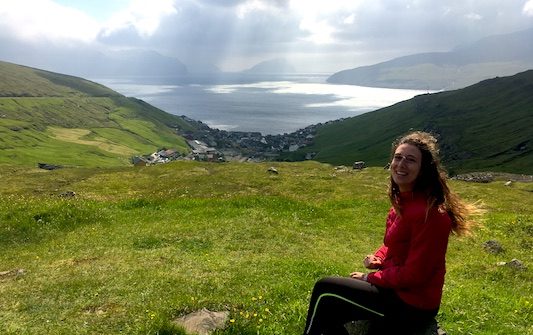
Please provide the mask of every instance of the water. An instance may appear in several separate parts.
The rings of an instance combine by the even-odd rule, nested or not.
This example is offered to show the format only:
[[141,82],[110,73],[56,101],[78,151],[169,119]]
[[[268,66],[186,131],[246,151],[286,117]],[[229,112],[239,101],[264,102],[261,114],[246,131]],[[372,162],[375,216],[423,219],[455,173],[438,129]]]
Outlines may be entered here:
[[338,85],[325,83],[327,75],[313,74],[282,76],[263,76],[240,74],[225,74],[214,78],[206,76],[182,77],[151,77],[101,78],[93,80],[111,88],[124,95],[139,98],[171,114],[182,115],[201,121],[213,128],[234,131],[253,131],[268,134],[278,134],[289,133],[313,124],[323,123],[332,120],[354,116],[391,105],[428,91],[361,87],[352,85]]

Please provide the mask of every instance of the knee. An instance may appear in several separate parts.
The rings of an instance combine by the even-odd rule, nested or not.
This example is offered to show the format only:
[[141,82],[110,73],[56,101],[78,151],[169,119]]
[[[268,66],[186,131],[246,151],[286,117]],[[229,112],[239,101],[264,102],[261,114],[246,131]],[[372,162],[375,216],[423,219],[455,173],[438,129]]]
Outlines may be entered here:
[[318,280],[314,285],[315,289],[318,288],[331,285],[336,284],[337,281],[339,277],[331,276],[327,276],[329,277],[324,277]]

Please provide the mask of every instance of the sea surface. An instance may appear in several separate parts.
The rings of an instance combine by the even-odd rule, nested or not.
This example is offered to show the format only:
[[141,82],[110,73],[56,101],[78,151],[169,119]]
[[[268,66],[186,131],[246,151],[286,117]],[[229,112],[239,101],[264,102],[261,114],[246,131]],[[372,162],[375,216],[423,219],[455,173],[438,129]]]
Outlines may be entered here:
[[311,125],[358,115],[397,103],[429,91],[360,87],[362,86],[329,84],[326,80],[328,75],[322,74],[303,74],[279,76],[271,76],[236,73],[214,76],[160,77],[142,77],[98,78],[91,79],[127,96],[141,99],[171,114],[182,115],[201,121],[213,128],[231,131],[249,131],[260,132],[264,135],[290,133]]

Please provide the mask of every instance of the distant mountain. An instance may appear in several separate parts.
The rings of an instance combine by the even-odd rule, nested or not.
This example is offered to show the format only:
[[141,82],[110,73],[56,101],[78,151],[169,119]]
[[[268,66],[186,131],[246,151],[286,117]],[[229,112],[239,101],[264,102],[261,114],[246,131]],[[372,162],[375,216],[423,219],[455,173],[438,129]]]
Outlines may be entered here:
[[296,72],[296,71],[293,65],[285,59],[273,59],[271,60],[263,61],[248,69],[242,72],[253,74],[273,74],[292,73]]
[[443,90],[462,88],[492,77],[512,75],[533,68],[533,28],[524,31],[503,35],[491,36],[470,44],[460,46],[448,52],[436,52],[411,55],[369,66],[360,67],[335,73],[326,80],[331,83],[347,84],[376,87]]
[[316,152],[315,160],[336,164],[351,164],[355,161],[364,160],[370,165],[378,165],[383,166],[388,162],[391,144],[394,139],[412,129],[431,131],[439,136],[445,165],[454,173],[474,171],[490,171],[533,174],[533,69],[513,76],[486,80],[463,89],[432,94],[424,94],[382,109],[351,118],[318,126],[314,144],[299,151],[292,159],[303,159],[306,153]]
[[0,160],[0,164],[12,164],[34,166],[39,162],[70,166],[113,166],[129,164],[130,156],[149,153],[163,147],[172,148],[182,152],[188,151],[188,147],[183,138],[177,135],[177,130],[191,130],[195,128],[183,118],[169,114],[135,98],[128,98],[100,84],[79,78],[0,61]]
[[142,76],[173,76],[184,75],[188,73],[187,67],[177,59],[164,56],[154,51],[148,50],[128,50],[126,51],[119,51],[105,55],[98,66],[91,69],[86,69],[87,75],[119,75]]
[[73,48],[61,49],[51,48],[45,49],[27,45],[17,45],[17,47],[11,47],[12,51],[6,50],[0,50],[0,59],[50,71],[91,78],[115,76],[182,76],[188,73],[187,67],[179,60],[175,58],[164,56],[152,50],[126,50],[103,53],[87,48]]

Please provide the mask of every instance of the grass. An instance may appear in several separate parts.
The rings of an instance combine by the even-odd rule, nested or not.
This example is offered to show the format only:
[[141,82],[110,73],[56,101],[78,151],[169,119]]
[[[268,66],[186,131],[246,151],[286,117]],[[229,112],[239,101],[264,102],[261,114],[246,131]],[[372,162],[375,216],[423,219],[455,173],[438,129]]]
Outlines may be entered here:
[[[163,147],[176,149],[181,152],[187,152],[188,147],[183,138],[177,135],[175,130],[165,124],[180,126],[172,123],[173,116],[163,116],[160,122],[158,113],[163,112],[128,99],[101,97],[77,98],[18,97],[14,98],[0,98],[0,108],[2,112],[0,119],[0,149],[3,153],[0,157],[0,163],[33,166],[39,161],[68,166],[101,166],[106,167],[128,165],[131,156],[151,153]],[[139,112],[146,116],[138,116]],[[180,121],[176,116],[174,121]]]
[[[316,280],[327,275],[345,275],[354,270],[362,270],[361,258],[381,244],[388,203],[385,194],[387,174],[382,168],[370,168],[362,171],[334,170],[330,165],[315,163],[272,163],[280,172],[279,176],[268,174],[268,164],[176,162],[147,168],[82,168],[47,171],[4,165],[0,171],[3,186],[0,190],[0,271],[24,269],[23,273],[0,276],[0,331],[4,334],[185,334],[171,322],[179,316],[205,307],[212,310],[229,310],[232,323],[216,334],[301,334],[310,292]],[[452,180],[452,187],[468,201],[482,201],[487,211],[483,225],[472,238],[451,238],[448,257],[448,271],[442,307],[438,319],[450,334],[526,334],[532,332],[532,278],[530,266],[520,271],[496,266],[497,262],[518,258],[527,265],[532,263],[533,203],[533,184],[517,183],[505,188],[502,181],[479,185]],[[490,255],[483,250],[482,243],[490,239],[499,240],[506,250],[502,255]],[[64,191],[76,191],[75,198],[59,197]]]

